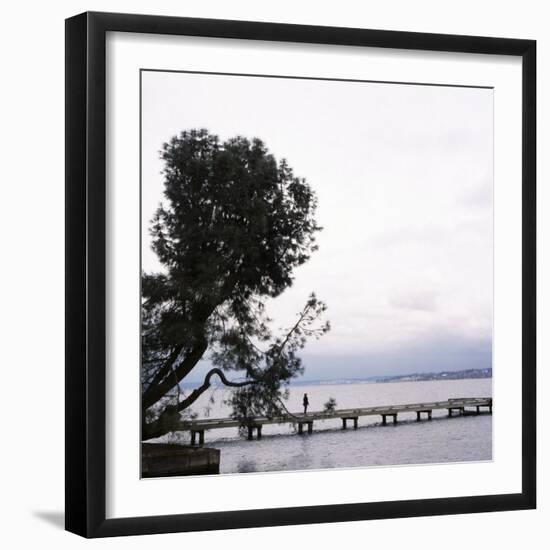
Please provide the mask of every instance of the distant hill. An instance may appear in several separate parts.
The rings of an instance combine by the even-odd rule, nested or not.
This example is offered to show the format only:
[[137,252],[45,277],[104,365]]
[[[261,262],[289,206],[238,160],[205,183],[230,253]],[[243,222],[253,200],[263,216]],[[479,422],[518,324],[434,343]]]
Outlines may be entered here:
[[492,368],[487,368],[485,369],[468,369],[457,371],[445,371],[430,373],[417,373],[406,375],[386,376],[376,377],[376,382],[412,381],[443,380],[473,379],[482,378],[492,378]]
[[417,373],[398,375],[374,376],[363,378],[353,378],[326,380],[302,380],[293,382],[293,385],[312,385],[366,383],[383,383],[413,381],[448,380],[492,378],[492,368],[487,368],[483,369],[466,369],[458,371],[448,371]]

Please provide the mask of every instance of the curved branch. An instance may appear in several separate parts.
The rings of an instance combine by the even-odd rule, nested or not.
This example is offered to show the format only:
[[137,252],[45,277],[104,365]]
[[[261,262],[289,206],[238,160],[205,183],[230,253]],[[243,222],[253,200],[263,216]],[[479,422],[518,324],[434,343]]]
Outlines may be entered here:
[[214,375],[217,375],[225,386],[234,387],[243,387],[249,385],[255,384],[260,382],[260,380],[248,380],[241,382],[236,382],[228,380],[222,370],[218,368],[212,368],[207,374],[201,386],[197,388],[185,399],[178,404],[177,410],[180,411],[188,407],[196,401],[211,385],[211,380]]

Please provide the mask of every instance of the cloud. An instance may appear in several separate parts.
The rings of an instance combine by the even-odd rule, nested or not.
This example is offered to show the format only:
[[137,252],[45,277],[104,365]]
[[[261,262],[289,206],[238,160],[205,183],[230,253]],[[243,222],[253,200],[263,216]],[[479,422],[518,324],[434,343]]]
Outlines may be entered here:
[[[327,353],[310,353],[307,348],[301,355],[305,368],[305,372],[301,380],[316,380],[344,378],[366,378],[372,376],[397,375],[424,372],[433,372],[483,368],[492,367],[492,342],[490,336],[471,337],[457,332],[442,330],[434,333],[422,335],[410,341],[382,349],[362,352],[339,350]],[[186,381],[196,383],[202,381],[205,375],[212,366],[208,360],[204,360],[192,371]],[[237,378],[239,374],[235,373],[233,377]]]
[[416,372],[435,372],[492,367],[492,342],[490,337],[470,338],[459,333],[443,332],[439,334],[427,334],[417,340],[395,346],[390,349],[359,353],[347,353],[343,352],[325,355],[303,353],[303,361],[306,368],[303,379],[358,378],[373,376],[408,374]]
[[464,193],[461,198],[461,203],[468,207],[473,207],[485,209],[491,211],[493,203],[493,188],[492,181],[484,181],[477,185],[473,186]]
[[336,377],[342,369],[361,375],[361,369],[389,373],[421,367],[466,368],[489,361],[492,330],[492,262],[493,94],[491,90],[363,83],[348,83],[181,74],[145,73],[143,80],[143,260],[146,271],[154,264],[146,227],[162,195],[161,163],[157,154],[161,143],[183,128],[205,127],[225,138],[238,134],[261,137],[277,157],[286,157],[297,175],[305,177],[318,195],[318,223],[325,228],[318,236],[319,250],[303,265],[294,271],[294,285],[267,304],[267,314],[274,319],[274,328],[287,327],[313,290],[328,306],[326,314],[333,329],[319,340],[308,342],[304,352],[311,373],[332,368]]
[[422,311],[428,312],[432,312],[436,310],[437,302],[437,294],[434,290],[426,289],[416,289],[394,295],[388,299],[390,306],[399,309]]

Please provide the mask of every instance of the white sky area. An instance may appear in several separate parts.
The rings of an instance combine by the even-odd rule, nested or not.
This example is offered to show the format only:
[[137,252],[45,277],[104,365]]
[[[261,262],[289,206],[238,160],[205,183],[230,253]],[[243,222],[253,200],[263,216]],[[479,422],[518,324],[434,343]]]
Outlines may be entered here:
[[294,285],[268,304],[267,312],[274,320],[274,328],[290,326],[312,290],[327,304],[332,330],[319,340],[309,342],[302,354],[306,368],[304,379],[324,379],[491,367],[493,248],[493,91],[488,89],[177,73],[143,72],[142,77],[142,262],[146,272],[161,269],[150,247],[149,222],[162,198],[163,182],[159,152],[163,143],[184,129],[205,128],[225,139],[238,135],[261,138],[277,159],[285,157],[297,176],[304,177],[318,195],[317,221],[325,229],[317,234],[319,249],[307,263],[295,270]]

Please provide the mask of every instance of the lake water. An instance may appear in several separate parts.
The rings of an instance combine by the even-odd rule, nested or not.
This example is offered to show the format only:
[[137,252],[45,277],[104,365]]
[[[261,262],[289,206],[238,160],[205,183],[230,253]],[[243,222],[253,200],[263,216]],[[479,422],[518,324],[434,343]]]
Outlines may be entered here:
[[[362,467],[368,466],[492,460],[492,415],[447,417],[447,410],[433,411],[433,421],[416,422],[416,413],[400,413],[397,425],[393,425],[389,417],[387,426],[382,426],[380,416],[359,417],[359,429],[341,430],[341,419],[314,421],[313,434],[296,435],[296,428],[291,425],[267,425],[263,427],[262,439],[249,441],[239,435],[237,429],[212,430],[205,432],[205,446],[221,449],[220,473],[266,472],[270,471]],[[450,398],[492,396],[492,379],[468,379],[462,380],[411,382],[301,385],[291,387],[287,408],[292,412],[301,412],[303,393],[308,392],[311,412],[321,410],[329,397],[335,397],[337,409],[438,401]],[[193,409],[202,417],[218,418],[229,416],[229,409],[223,402],[226,390],[220,388],[213,391],[214,404],[205,397]],[[189,441],[189,433],[172,436],[171,441]]]

